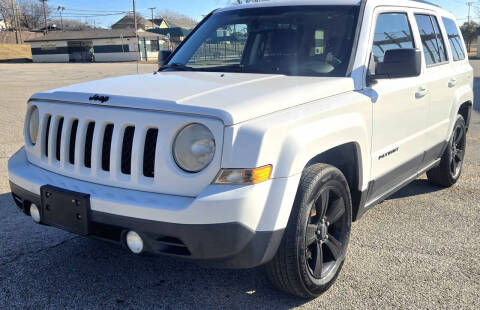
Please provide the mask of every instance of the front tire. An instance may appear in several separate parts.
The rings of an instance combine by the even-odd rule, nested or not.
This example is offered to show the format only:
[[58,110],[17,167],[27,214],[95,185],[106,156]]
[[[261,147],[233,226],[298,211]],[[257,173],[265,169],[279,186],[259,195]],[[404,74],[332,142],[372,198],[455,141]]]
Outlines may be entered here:
[[440,162],[439,166],[434,168],[427,172],[428,179],[432,184],[443,187],[450,187],[457,183],[461,175],[463,164],[466,148],[466,128],[465,121],[461,115],[458,115],[451,138]]
[[316,164],[307,168],[302,175],[300,183],[286,230],[280,246],[274,259],[266,265],[267,274],[274,285],[285,292],[304,298],[312,298],[320,295],[327,290],[335,281],[343,266],[350,236],[352,217],[352,205],[349,187],[344,175],[337,168],[322,164]]

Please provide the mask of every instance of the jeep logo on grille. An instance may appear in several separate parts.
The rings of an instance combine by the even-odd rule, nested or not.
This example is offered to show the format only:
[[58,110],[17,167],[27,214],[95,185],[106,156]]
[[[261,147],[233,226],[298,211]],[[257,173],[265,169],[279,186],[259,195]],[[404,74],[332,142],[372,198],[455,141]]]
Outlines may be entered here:
[[104,103],[108,101],[109,101],[110,98],[107,96],[101,96],[97,94],[94,94],[96,95],[90,97],[89,100],[92,101],[98,101],[102,103]]

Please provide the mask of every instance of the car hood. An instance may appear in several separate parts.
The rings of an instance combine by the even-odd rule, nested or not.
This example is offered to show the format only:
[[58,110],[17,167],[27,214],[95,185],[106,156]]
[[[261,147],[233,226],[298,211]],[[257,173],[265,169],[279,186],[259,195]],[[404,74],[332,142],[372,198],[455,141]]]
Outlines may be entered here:
[[[56,89],[47,92],[35,94],[31,99],[86,104],[93,104],[117,107],[140,109],[207,116],[221,119],[225,125],[231,125],[292,107],[346,92],[355,90],[352,78],[300,77],[238,73],[177,72],[163,72],[154,74],[132,75],[89,82]],[[102,96],[108,96],[109,101],[92,100],[95,94]]]

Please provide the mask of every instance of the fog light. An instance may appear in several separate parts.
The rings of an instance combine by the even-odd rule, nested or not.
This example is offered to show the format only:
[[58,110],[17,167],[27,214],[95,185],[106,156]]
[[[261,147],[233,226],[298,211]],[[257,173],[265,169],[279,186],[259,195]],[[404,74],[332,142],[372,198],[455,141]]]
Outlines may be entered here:
[[41,222],[41,218],[40,211],[37,205],[36,205],[32,203],[30,207],[30,214],[32,218],[35,223],[39,223]]
[[126,236],[126,242],[129,249],[135,254],[139,254],[143,251],[144,245],[143,241],[139,234],[133,231],[129,231]]

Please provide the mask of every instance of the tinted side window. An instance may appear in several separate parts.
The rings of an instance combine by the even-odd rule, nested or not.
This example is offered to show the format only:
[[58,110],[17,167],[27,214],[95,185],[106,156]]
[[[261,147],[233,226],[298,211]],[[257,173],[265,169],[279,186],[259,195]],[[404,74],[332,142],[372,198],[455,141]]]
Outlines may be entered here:
[[440,58],[440,62],[444,62],[448,60],[446,48],[445,41],[441,32],[437,18],[435,16],[431,16],[432,23],[433,23],[437,41]]
[[458,28],[456,24],[453,20],[447,18],[443,18],[443,22],[446,29],[450,46],[452,51],[453,59],[455,61],[465,60],[465,52],[463,44]]
[[407,15],[403,13],[386,13],[379,15],[376,26],[373,47],[373,52],[375,60],[375,63],[383,63],[385,52],[392,49],[413,48],[415,47],[413,37]]
[[[435,23],[437,19],[432,19],[431,16],[427,15],[416,14],[415,16],[421,37],[423,46],[424,53],[427,65],[431,65],[443,62],[445,62],[447,59],[445,52],[445,46],[442,39],[441,34],[436,32],[434,28]],[[438,22],[435,27],[438,28]]]

